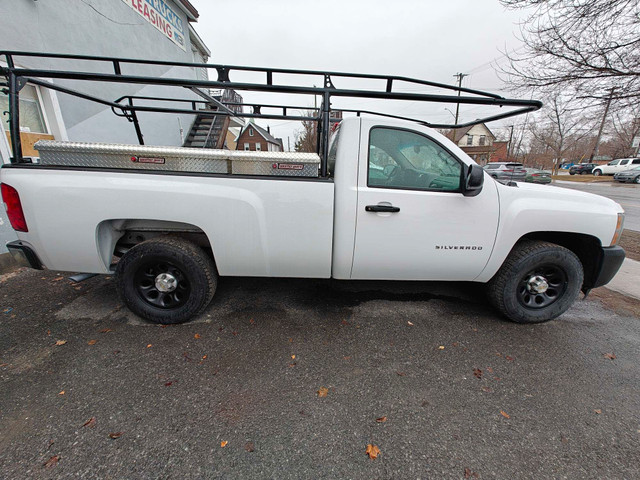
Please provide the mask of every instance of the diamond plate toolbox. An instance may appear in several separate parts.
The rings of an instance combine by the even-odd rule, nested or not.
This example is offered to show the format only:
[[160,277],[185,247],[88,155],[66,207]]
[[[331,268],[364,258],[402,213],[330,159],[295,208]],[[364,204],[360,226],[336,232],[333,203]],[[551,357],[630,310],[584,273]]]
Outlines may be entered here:
[[180,147],[166,147],[114,144],[48,141],[40,140],[34,146],[40,154],[40,164],[51,166],[66,166],[84,168],[104,168],[221,174],[318,177],[320,158],[316,153],[217,150]]

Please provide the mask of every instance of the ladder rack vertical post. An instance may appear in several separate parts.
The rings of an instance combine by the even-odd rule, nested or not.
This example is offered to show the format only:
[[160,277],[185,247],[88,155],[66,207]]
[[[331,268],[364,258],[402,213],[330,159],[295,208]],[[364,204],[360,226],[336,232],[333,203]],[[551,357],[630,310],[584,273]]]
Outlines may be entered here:
[[328,152],[330,128],[330,94],[328,90],[323,93],[322,111],[321,115],[322,123],[321,139],[322,143],[321,158],[321,177],[326,178],[328,173]]
[[[22,150],[20,133],[19,100],[19,90],[18,79],[14,72],[10,70],[9,77],[9,114],[10,134],[13,157],[11,160],[12,163],[20,163],[22,160]],[[12,64],[10,68],[13,68]]]

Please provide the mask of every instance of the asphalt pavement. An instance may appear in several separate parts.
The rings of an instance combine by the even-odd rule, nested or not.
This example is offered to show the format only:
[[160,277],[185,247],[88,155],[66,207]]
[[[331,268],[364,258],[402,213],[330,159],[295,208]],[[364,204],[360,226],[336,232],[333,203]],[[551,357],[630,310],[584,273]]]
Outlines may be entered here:
[[[210,309],[192,323],[164,328],[138,320],[120,304],[110,277],[95,277],[76,287],[54,272],[24,271],[0,278],[0,477],[10,479],[71,478],[130,479],[253,479],[576,478],[638,478],[640,474],[640,321],[635,315],[611,311],[595,297],[580,301],[558,320],[539,325],[518,325],[502,320],[487,304],[478,285],[254,279],[223,279]],[[379,447],[381,454],[373,461],[365,453],[368,444]]]

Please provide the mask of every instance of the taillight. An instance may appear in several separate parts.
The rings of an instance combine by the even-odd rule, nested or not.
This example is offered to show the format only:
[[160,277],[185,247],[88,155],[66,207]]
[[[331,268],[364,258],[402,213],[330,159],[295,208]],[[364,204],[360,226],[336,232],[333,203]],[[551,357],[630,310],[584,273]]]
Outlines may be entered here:
[[24,232],[28,232],[28,229],[25,217],[23,211],[19,195],[16,189],[9,185],[2,183],[0,187],[3,201],[4,202],[7,215],[12,226],[15,231]]

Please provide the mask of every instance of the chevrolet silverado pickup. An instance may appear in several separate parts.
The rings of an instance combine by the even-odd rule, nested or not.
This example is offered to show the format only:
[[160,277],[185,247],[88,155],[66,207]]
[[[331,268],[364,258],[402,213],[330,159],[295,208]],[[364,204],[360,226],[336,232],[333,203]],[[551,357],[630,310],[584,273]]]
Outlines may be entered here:
[[[623,228],[624,210],[611,199],[573,190],[518,182],[498,183],[448,138],[422,123],[384,116],[359,115],[332,122],[328,106],[322,110],[324,153],[252,152],[138,145],[41,141],[35,145],[40,157],[4,164],[0,171],[3,202],[19,240],[7,246],[13,254],[34,268],[113,275],[124,303],[137,315],[163,324],[184,322],[203,311],[212,300],[219,277],[238,276],[318,278],[357,280],[467,281],[486,284],[487,297],[500,313],[518,323],[544,322],[563,314],[580,294],[610,282],[624,260],[624,252],[617,244]],[[7,76],[27,75],[32,83],[43,72],[7,69]],[[438,97],[439,101],[475,102],[474,97]],[[207,86],[224,86],[229,73],[224,71],[217,82],[208,82]],[[334,88],[330,81],[320,91],[327,99]],[[509,105],[505,99],[490,97],[486,102]],[[104,81],[120,81],[119,73]],[[387,96],[392,85],[387,79]]]

